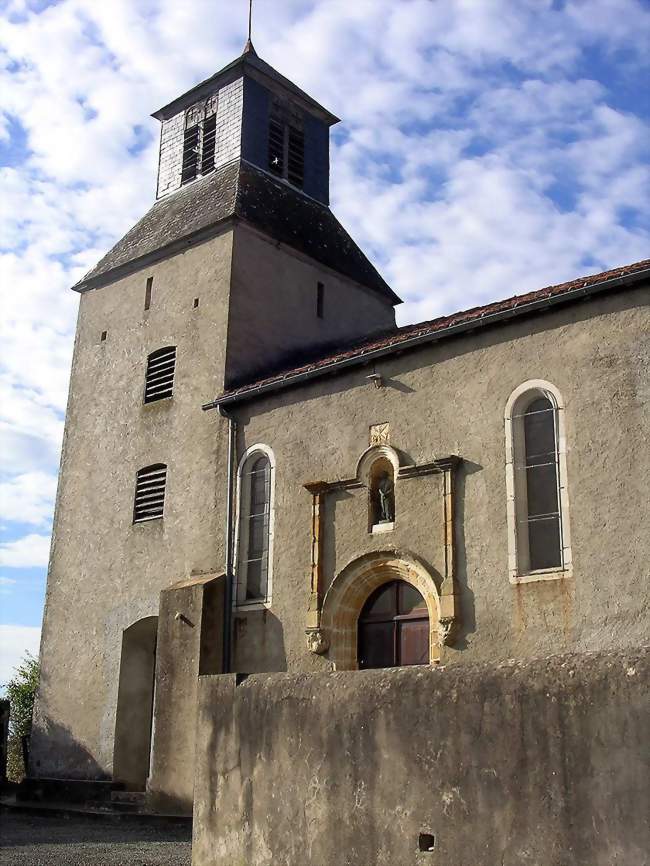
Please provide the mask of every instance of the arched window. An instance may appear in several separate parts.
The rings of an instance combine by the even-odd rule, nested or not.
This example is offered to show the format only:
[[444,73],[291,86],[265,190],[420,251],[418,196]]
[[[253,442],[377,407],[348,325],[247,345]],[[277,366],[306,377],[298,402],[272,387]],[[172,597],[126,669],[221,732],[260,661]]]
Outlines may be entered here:
[[145,389],[144,402],[149,403],[172,396],[175,370],[176,346],[169,346],[154,351],[148,356],[145,380]]
[[360,668],[380,668],[429,664],[430,658],[430,623],[426,602],[418,590],[410,584],[400,579],[381,585],[367,600],[359,618],[358,627],[358,659]]
[[248,450],[240,464],[238,476],[238,534],[236,576],[237,582],[236,601],[238,605],[270,602],[271,591],[272,538],[274,464],[272,452],[265,446],[258,445]]
[[566,460],[564,428],[564,408],[558,390],[546,382],[530,382],[519,388],[510,399],[506,412],[507,484],[509,500],[508,509],[510,545],[510,576],[513,581],[561,575],[570,565],[570,552],[568,534],[568,502],[566,486]]
[[163,517],[165,496],[167,466],[163,464],[155,464],[141,469],[137,472],[134,502],[134,512],[133,523],[142,522]]

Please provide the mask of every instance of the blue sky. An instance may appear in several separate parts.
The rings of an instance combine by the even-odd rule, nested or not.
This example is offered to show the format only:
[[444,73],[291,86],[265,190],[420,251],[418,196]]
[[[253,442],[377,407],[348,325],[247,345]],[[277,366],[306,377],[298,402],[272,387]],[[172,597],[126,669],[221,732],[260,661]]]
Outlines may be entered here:
[[[333,209],[406,302],[399,310],[400,323],[415,321],[648,257],[650,250],[649,101],[650,3],[635,0],[338,0],[256,0],[254,40],[259,54],[344,119],[335,129],[332,162]],[[2,319],[0,329],[0,684],[26,649],[37,651],[44,594],[45,576],[77,304],[69,287],[144,213],[153,201],[159,127],[149,114],[232,59],[244,47],[246,0],[111,0],[110,4],[87,0],[3,0],[0,24],[0,138]]]

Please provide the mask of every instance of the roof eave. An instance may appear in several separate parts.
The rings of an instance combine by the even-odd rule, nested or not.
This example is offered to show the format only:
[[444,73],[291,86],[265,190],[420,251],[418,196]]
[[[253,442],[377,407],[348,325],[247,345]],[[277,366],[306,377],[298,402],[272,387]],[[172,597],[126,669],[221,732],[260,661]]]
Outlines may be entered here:
[[438,331],[417,335],[392,344],[335,361],[329,364],[255,386],[237,393],[224,395],[202,406],[205,411],[215,408],[223,408],[248,401],[316,378],[335,374],[348,367],[364,365],[384,356],[404,352],[424,344],[438,341],[447,337],[464,333],[522,315],[594,295],[622,285],[632,285],[650,278],[650,269],[627,274],[587,286],[579,287],[557,295],[551,295],[513,307],[451,325]]
[[83,278],[71,287],[71,290],[82,294],[88,291],[99,288],[117,281],[154,263],[175,255],[182,251],[211,239],[217,235],[230,224],[234,224],[239,219],[237,215],[233,213],[157,249],[147,253],[137,258],[114,267],[93,277]]

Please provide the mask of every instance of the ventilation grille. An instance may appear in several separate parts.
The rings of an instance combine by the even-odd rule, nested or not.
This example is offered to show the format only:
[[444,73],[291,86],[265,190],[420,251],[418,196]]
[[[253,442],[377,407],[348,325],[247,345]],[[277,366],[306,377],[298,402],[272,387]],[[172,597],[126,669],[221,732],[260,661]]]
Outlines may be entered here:
[[196,178],[198,170],[200,129],[198,125],[185,130],[184,136],[183,157],[181,183],[184,184]]
[[176,347],[171,346],[160,349],[152,353],[148,358],[145,383],[145,391],[144,402],[149,403],[172,396],[175,369],[176,353]]
[[139,470],[137,474],[134,507],[134,523],[155,519],[163,517],[166,481],[167,466],[163,464],[156,464]]
[[284,130],[282,124],[275,120],[271,120],[269,126],[269,170],[280,177],[284,176]]
[[304,132],[289,126],[288,135],[288,171],[287,178],[291,184],[302,189],[304,180]]

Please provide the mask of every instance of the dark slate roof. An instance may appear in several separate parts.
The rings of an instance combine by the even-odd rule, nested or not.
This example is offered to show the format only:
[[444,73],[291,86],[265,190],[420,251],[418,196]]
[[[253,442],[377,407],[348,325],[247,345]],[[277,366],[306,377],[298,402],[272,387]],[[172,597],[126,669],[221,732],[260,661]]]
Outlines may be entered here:
[[157,201],[148,212],[73,288],[82,291],[110,283],[155,261],[165,258],[214,235],[223,222],[232,218],[243,220],[272,238],[306,255],[349,278],[377,292],[396,305],[401,300],[390,288],[338,221],[330,209],[246,162],[235,161]]
[[650,258],[629,265],[544,288],[420,323],[407,325],[350,345],[334,353],[330,353],[304,364],[225,392],[216,400],[204,408],[243,401],[259,394],[280,390],[302,381],[331,373],[343,367],[370,362],[373,358],[403,351],[421,344],[461,333],[481,325],[507,320],[515,316],[546,309],[550,303],[568,302],[575,298],[582,298],[597,291],[623,289],[634,283],[650,280]]
[[267,79],[290,93],[302,101],[331,126],[339,122],[339,118],[326,109],[296,85],[259,57],[249,41],[242,54],[209,78],[201,82],[151,115],[158,120],[165,120],[193,104],[200,99],[237,77],[248,74],[256,78]]

